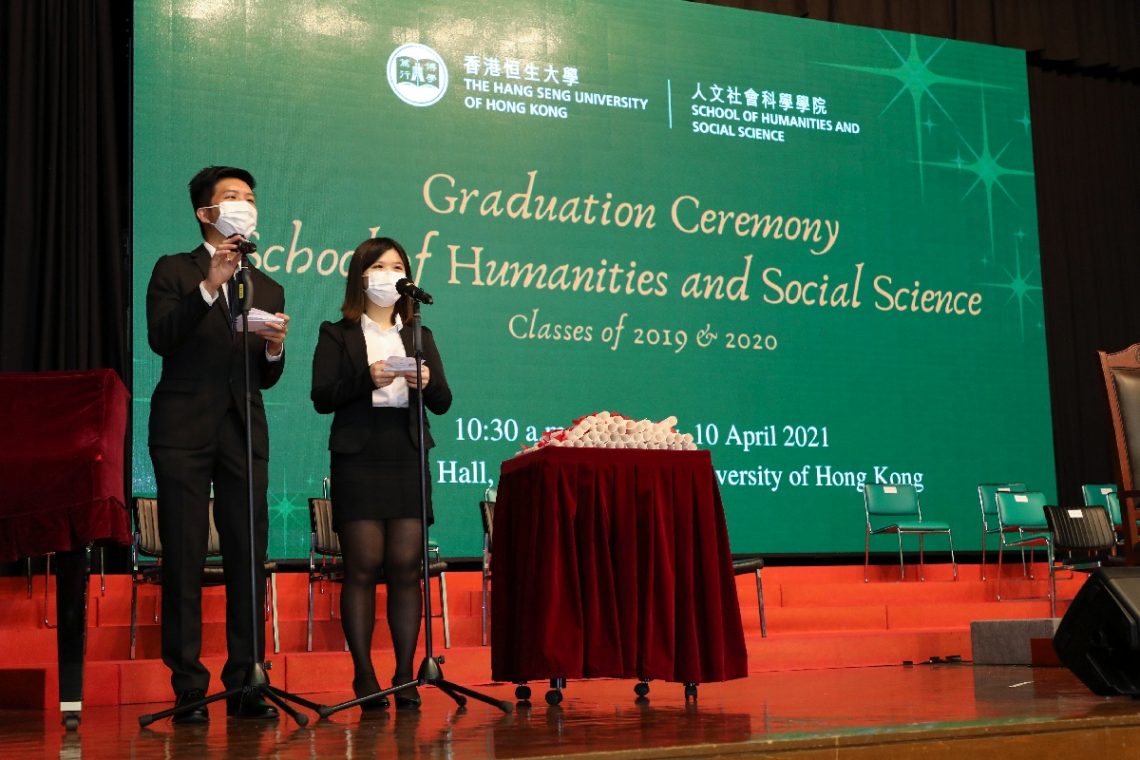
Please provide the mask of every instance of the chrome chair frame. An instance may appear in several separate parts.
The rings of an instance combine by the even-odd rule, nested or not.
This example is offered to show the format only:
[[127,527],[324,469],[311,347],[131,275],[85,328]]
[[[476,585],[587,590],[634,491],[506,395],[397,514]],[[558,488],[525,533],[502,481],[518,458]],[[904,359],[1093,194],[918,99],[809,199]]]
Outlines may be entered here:
[[[869,547],[871,535],[896,533],[898,537],[898,549],[900,565],[900,581],[905,579],[905,565],[902,541],[903,535],[917,535],[919,542],[919,564],[920,580],[924,580],[924,537],[928,534],[946,534],[949,541],[954,580],[958,581],[958,572],[950,525],[945,523],[929,522],[924,524],[921,511],[921,506],[917,491],[913,485],[905,484],[896,485],[877,483],[866,483],[863,489],[866,524],[865,545],[864,582],[869,582],[868,572],[869,564]],[[898,504],[913,504],[913,511],[899,508],[886,511],[871,509],[872,494],[880,494],[879,503],[886,501]],[[884,518],[895,517],[901,518],[914,516],[915,520],[897,519],[874,528],[871,515]]]
[[983,581],[987,580],[986,569],[987,537],[1000,533],[1000,526],[997,522],[997,510],[994,494],[1001,491],[1023,492],[1027,490],[1025,484],[1019,483],[984,483],[978,485],[978,492],[982,523],[981,546],[981,577]]
[[[1023,575],[1033,579],[1032,571],[1027,572],[1024,555],[1024,549],[1033,550],[1040,547],[1045,547],[1050,574],[1050,590],[1048,594],[1051,604],[1051,609],[1055,611],[1055,596],[1053,592],[1052,571],[1054,558],[1052,536],[1049,532],[1045,511],[1046,502],[1043,492],[999,492],[995,495],[1000,531],[1000,540],[998,554],[998,574],[995,594],[997,601],[1002,601],[1001,588],[1003,553],[1005,548],[1017,548],[1022,551]],[[1016,533],[1017,539],[1006,539]]]

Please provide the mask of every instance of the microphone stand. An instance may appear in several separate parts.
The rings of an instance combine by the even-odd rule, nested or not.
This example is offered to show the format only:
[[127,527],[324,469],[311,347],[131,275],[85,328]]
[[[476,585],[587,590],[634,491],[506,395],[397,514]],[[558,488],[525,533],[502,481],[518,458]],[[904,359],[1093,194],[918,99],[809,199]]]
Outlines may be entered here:
[[157,720],[191,711],[224,698],[240,695],[242,703],[263,697],[277,706],[303,728],[310,719],[296,710],[285,701],[288,700],[317,711],[320,705],[271,685],[267,673],[271,663],[262,663],[259,643],[264,634],[261,606],[257,602],[258,581],[256,567],[264,561],[256,556],[254,507],[255,503],[252,454],[251,395],[249,339],[249,312],[253,303],[253,286],[246,255],[257,249],[250,241],[239,241],[239,250],[242,255],[241,262],[234,275],[237,281],[237,298],[241,310],[244,371],[245,454],[247,490],[248,532],[248,557],[250,564],[251,610],[251,665],[242,686],[226,690],[197,701],[154,713],[138,716],[140,727],[145,727]]
[[434,657],[433,642],[429,562],[429,527],[427,497],[427,465],[424,398],[422,379],[423,352],[420,301],[426,294],[416,295],[402,291],[413,298],[413,351],[416,360],[418,441],[420,488],[420,512],[422,531],[423,608],[425,653],[415,680],[331,706],[320,706],[316,708],[319,718],[324,719],[339,711],[362,704],[410,687],[433,686],[454,700],[459,708],[464,708],[468,696],[511,714],[513,706],[509,701],[499,700],[445,679],[441,667],[444,657]]

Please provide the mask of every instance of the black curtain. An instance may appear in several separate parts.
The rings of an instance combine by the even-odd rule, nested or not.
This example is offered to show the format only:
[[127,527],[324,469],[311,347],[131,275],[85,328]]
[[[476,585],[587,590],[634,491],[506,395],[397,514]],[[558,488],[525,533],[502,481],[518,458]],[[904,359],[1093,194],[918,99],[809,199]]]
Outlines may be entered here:
[[[1110,429],[1096,356],[1097,349],[1117,350],[1140,340],[1140,323],[1130,293],[1140,282],[1139,222],[1140,194],[1140,3],[1130,0],[715,0],[714,4],[1023,48],[1027,54],[1039,213],[1043,284],[1059,495],[1064,503],[1078,501],[1080,483],[1113,480]],[[9,0],[3,15],[0,137],[5,148],[0,286],[0,370],[38,370],[111,366],[129,382],[130,364],[130,116],[129,50],[131,3],[112,0]]]
[[128,47],[131,3],[106,0],[9,0],[3,9],[1,40],[3,120],[0,135],[4,143],[2,242],[0,265],[0,371],[114,368],[129,384],[129,182],[130,88]]

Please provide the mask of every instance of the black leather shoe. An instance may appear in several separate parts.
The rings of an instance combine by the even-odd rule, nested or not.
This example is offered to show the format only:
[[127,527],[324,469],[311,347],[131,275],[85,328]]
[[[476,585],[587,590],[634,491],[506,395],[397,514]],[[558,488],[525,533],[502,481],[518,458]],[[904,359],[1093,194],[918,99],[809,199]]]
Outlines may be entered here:
[[244,719],[259,720],[276,720],[279,714],[275,707],[257,696],[234,695],[227,698],[227,716]]
[[[209,720],[207,705],[200,705],[192,709],[175,714],[172,718],[172,723],[179,725],[206,724]],[[202,689],[191,689],[178,694],[175,703],[175,708],[203,700],[206,696]]]
[[[375,678],[367,679],[353,679],[353,691],[356,698],[368,696],[381,690]],[[390,702],[387,696],[383,696],[358,705],[362,711],[379,711],[388,709],[390,706]]]
[[421,701],[418,691],[414,685],[393,693],[397,710],[416,710],[420,709]]

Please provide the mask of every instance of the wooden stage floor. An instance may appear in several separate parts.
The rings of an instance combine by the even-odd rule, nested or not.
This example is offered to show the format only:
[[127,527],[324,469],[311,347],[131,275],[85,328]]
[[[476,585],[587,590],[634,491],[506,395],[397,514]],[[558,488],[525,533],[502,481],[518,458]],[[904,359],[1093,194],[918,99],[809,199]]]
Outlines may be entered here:
[[[85,708],[79,732],[64,732],[53,710],[0,710],[0,757],[105,758],[323,758],[344,757],[503,758],[574,757],[609,758],[912,758],[1015,758],[1131,757],[1140,749],[1140,699],[1097,697],[1064,668],[975,666],[968,664],[924,664],[759,673],[735,682],[701,685],[697,703],[685,703],[681,685],[653,682],[648,700],[635,701],[631,682],[611,680],[569,682],[562,705],[551,707],[543,700],[544,684],[534,684],[533,704],[521,703],[510,716],[474,701],[461,711],[443,693],[425,688],[423,710],[364,716],[357,709],[343,712],[301,728],[286,718],[265,725],[226,718],[221,703],[213,705],[210,726],[173,726],[166,720],[140,730],[136,717],[168,705],[128,705]],[[472,685],[505,700],[513,697],[512,685]],[[315,701],[330,703],[348,694],[311,695]]]

